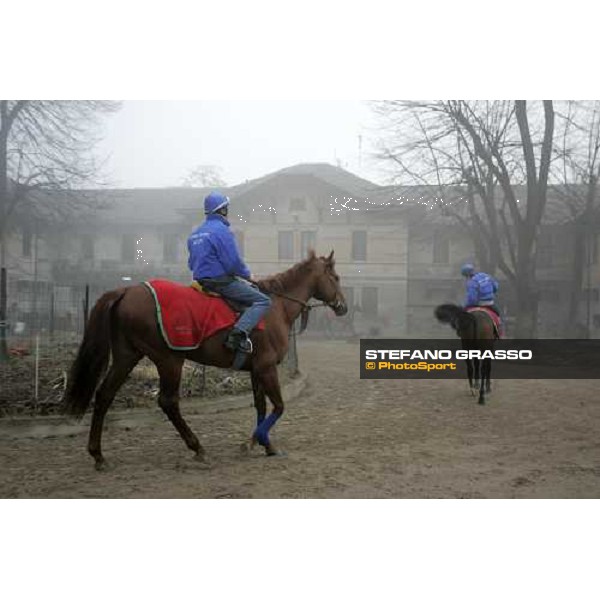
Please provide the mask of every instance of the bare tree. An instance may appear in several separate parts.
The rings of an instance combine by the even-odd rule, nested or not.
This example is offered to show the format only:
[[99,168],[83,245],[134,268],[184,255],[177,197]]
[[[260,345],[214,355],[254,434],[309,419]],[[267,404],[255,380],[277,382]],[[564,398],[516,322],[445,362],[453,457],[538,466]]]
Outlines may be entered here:
[[[541,106],[529,107],[526,101],[435,101],[429,102],[385,101],[375,105],[375,109],[391,127],[392,143],[383,138],[379,157],[394,165],[399,175],[422,184],[436,186],[445,197],[440,204],[440,209],[456,218],[471,234],[477,253],[493,272],[497,267],[513,286],[519,307],[515,333],[520,337],[533,337],[536,328],[538,296],[535,275],[536,239],[546,204],[548,178],[552,156],[555,115],[553,101],[543,101]],[[526,185],[526,197],[522,203],[514,189],[517,184]],[[466,192],[466,201],[458,205],[457,196]],[[465,185],[467,190],[457,189],[456,185]]]
[[[6,273],[6,249],[7,239],[14,222],[15,215],[21,212],[25,218],[47,218],[65,209],[65,203],[58,200],[58,195],[47,192],[61,190],[63,199],[66,191],[90,182],[98,173],[99,165],[92,151],[99,139],[98,128],[100,116],[118,109],[118,103],[101,101],[60,101],[0,100],[0,266],[2,273]],[[5,324],[7,315],[6,280],[4,276],[0,285],[0,360],[6,359],[7,353]]]
[[[560,184],[555,187],[557,195],[562,198],[571,222],[573,248],[571,270],[571,284],[568,315],[568,327],[570,332],[582,324],[580,312],[585,269],[589,270],[596,247],[594,240],[597,229],[597,210],[598,180],[600,176],[600,101],[570,101],[565,103],[564,110],[556,112],[561,131],[555,151],[557,156],[553,175]],[[589,334],[590,300],[588,289],[588,309],[586,317],[586,330]]]
[[182,187],[213,187],[217,188],[226,187],[226,183],[222,175],[222,171],[219,167],[212,165],[198,165],[189,172],[182,182]]

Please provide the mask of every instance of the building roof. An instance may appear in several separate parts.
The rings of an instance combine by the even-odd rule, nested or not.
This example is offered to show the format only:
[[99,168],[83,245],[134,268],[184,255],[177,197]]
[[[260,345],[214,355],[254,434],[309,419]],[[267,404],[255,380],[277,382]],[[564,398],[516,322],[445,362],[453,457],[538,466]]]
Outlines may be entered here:
[[[441,194],[439,186],[381,186],[353,174],[339,167],[325,163],[304,163],[285,168],[241,184],[219,189],[235,201],[233,212],[244,212],[244,206],[251,207],[263,202],[271,203],[296,190],[304,190],[332,211],[361,210],[378,217],[387,216],[442,225],[454,222],[448,211],[443,210],[445,206],[453,206],[466,214],[465,206],[466,190],[465,186],[448,186]],[[65,214],[77,214],[78,220],[87,217],[88,221],[109,223],[174,224],[201,220],[203,199],[212,188],[171,187],[167,188],[105,189],[59,192],[34,192],[46,196],[42,202],[33,201],[41,218],[47,213],[60,213],[59,206]],[[548,200],[543,222],[547,224],[562,224],[573,220],[574,216],[582,212],[584,190],[577,186],[549,186]],[[518,199],[526,199],[526,186],[513,186]],[[93,212],[85,207],[101,208]],[[481,199],[476,200],[482,212]],[[23,219],[27,211],[23,204]],[[83,207],[80,211],[75,210],[76,206]]]
[[[87,196],[94,195],[107,207],[101,214],[100,219],[108,221],[167,223],[176,223],[194,216],[201,217],[203,198],[214,188],[151,188],[96,190],[81,193]],[[356,196],[362,198],[371,193],[376,193],[380,186],[333,165],[319,163],[315,164],[301,164],[279,170],[262,177],[233,186],[218,189],[240,203],[239,206],[250,205],[269,194],[277,196],[290,187],[305,186],[312,189],[319,188],[329,202],[329,196],[334,198]]]

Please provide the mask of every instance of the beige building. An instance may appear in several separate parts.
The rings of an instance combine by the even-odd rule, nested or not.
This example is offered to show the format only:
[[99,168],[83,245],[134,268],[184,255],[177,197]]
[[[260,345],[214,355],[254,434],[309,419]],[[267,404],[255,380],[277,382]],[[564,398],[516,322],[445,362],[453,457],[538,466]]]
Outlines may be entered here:
[[[314,164],[294,166],[223,191],[231,197],[230,221],[245,259],[256,277],[281,272],[305,257],[312,246],[322,256],[334,250],[345,295],[352,309],[350,318],[330,321],[325,318],[325,311],[313,313],[312,332],[330,328],[343,335],[351,332],[351,323],[358,334],[413,337],[451,335],[433,319],[433,307],[443,302],[461,302],[464,288],[458,269],[463,262],[475,259],[472,242],[450,218],[445,218],[423,205],[418,188],[404,188],[401,200],[397,189],[383,188],[332,165]],[[82,198],[95,201],[102,208],[80,215],[76,222],[42,228],[23,223],[14,233],[8,245],[9,306],[17,300],[20,320],[28,320],[33,312],[42,313],[41,322],[48,322],[50,312],[55,323],[81,321],[85,284],[90,284],[92,301],[104,290],[152,278],[167,278],[186,283],[191,280],[187,265],[187,236],[204,219],[202,204],[208,190],[188,188],[82,191]],[[540,334],[557,335],[562,324],[560,313],[568,301],[571,272],[570,246],[574,234],[560,211],[550,211],[538,244],[538,276],[541,293]],[[600,335],[600,310],[598,294],[600,273],[594,249],[586,269],[584,305],[580,308],[594,335]],[[516,311],[507,282],[499,275],[501,285],[500,304],[509,316]]]

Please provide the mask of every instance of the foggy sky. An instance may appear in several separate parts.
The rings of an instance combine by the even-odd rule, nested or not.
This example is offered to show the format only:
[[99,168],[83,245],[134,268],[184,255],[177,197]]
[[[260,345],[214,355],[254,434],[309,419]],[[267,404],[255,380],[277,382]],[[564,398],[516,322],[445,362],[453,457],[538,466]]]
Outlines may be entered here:
[[[105,138],[98,148],[102,156],[109,156],[105,170],[111,186],[118,187],[156,187],[177,186],[193,167],[202,164],[216,165],[221,168],[225,180],[230,186],[301,162],[325,162],[336,164],[373,181],[381,182],[382,174],[369,156],[371,150],[368,141],[374,123],[367,102],[361,101],[239,101],[125,101],[120,112],[107,118]],[[363,136],[362,153],[359,158],[359,135]]]

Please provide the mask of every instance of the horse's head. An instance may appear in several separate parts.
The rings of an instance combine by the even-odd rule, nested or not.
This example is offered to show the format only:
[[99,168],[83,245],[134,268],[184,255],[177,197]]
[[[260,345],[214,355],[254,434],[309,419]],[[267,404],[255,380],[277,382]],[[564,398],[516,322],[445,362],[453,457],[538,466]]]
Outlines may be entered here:
[[315,291],[313,295],[316,299],[326,303],[334,311],[337,316],[344,316],[348,311],[347,303],[341,290],[339,277],[335,270],[334,251],[332,251],[328,257],[316,257],[313,252],[310,256],[316,272],[316,280]]

